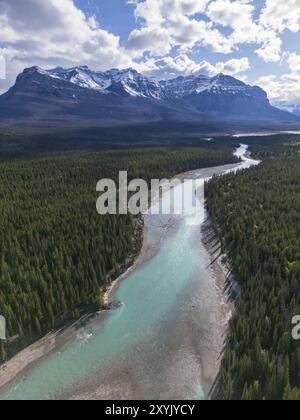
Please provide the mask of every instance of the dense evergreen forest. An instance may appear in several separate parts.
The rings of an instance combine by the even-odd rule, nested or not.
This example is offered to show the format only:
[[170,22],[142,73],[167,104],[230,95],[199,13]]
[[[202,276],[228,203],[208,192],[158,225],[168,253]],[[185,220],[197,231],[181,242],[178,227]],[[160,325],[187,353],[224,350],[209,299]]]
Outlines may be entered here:
[[222,251],[227,253],[234,274],[241,287],[241,294],[237,307],[237,312],[231,325],[220,373],[220,399],[266,400],[300,399],[300,342],[292,339],[292,318],[300,313],[300,138],[296,136],[272,136],[268,138],[256,138],[242,139],[246,143],[250,143],[253,155],[263,160],[260,166],[232,175],[214,178],[207,187],[207,203],[214,227],[221,240]]
[[45,156],[8,158],[3,155],[0,164],[0,314],[6,316],[9,340],[1,343],[0,356],[1,362],[27,344],[51,330],[93,308],[100,307],[103,292],[109,283],[119,275],[139,252],[142,242],[142,225],[139,218],[135,219],[130,216],[99,216],[96,211],[96,183],[102,178],[118,179],[119,170],[128,170],[129,178],[140,177],[145,179],[169,177],[181,172],[198,168],[218,165],[235,161],[229,148],[213,148],[154,148],[91,152],[80,152]]
[[[163,146],[176,147],[180,146],[193,147],[214,148],[216,144],[228,147],[229,141],[228,137],[220,137],[220,141],[216,140],[209,142],[207,140],[207,132],[212,132],[217,133],[226,130],[226,126],[218,124],[211,124],[195,123],[165,122],[161,121],[147,124],[134,124],[107,126],[87,126],[80,128],[72,123],[65,126],[60,126],[59,124],[43,126],[35,125],[16,125],[12,124],[9,129],[0,125],[0,155],[7,155],[47,153],[53,153],[75,151],[97,151],[105,149],[136,147],[158,147]],[[232,130],[231,124],[229,129],[228,131]],[[236,138],[232,141],[236,144]]]

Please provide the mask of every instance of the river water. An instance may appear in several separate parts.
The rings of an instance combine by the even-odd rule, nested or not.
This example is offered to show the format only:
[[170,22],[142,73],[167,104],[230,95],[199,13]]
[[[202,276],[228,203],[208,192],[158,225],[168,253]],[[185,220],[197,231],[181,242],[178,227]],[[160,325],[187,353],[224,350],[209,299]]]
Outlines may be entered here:
[[[136,268],[119,284],[114,296],[124,304],[118,309],[100,316],[81,328],[73,331],[66,343],[28,369],[26,373],[0,395],[1,399],[25,400],[38,399],[167,399],[205,399],[216,376],[227,323],[231,314],[222,290],[217,286],[216,278],[210,266],[210,258],[202,240],[201,226],[189,226],[185,221],[185,216],[163,216],[145,215],[145,244]],[[246,157],[247,146],[241,145],[236,154],[243,158],[243,163],[199,170],[187,174],[187,178],[204,180],[214,175],[249,167],[258,163]]]

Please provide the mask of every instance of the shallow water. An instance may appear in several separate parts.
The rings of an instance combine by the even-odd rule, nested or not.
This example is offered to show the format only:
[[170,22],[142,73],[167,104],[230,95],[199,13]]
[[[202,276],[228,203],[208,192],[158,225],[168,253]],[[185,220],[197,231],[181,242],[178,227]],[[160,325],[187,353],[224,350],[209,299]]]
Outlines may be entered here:
[[[72,398],[95,399],[205,399],[214,379],[215,368],[224,337],[221,336],[224,326],[224,301],[221,309],[222,296],[216,287],[212,271],[209,267],[209,256],[201,241],[201,226],[188,226],[184,216],[157,216],[145,215],[145,228],[147,232],[147,242],[143,253],[153,254],[148,261],[142,263],[121,283],[116,292],[116,298],[123,303],[122,307],[89,324],[77,332],[65,345],[46,357],[29,370],[23,378],[19,378],[0,398],[5,399],[51,399]],[[244,157],[243,164],[201,170],[192,172],[189,177],[206,179],[214,174],[252,165],[257,163]],[[247,146],[241,146],[237,153],[240,157],[245,155]],[[201,213],[202,221],[205,215]]]

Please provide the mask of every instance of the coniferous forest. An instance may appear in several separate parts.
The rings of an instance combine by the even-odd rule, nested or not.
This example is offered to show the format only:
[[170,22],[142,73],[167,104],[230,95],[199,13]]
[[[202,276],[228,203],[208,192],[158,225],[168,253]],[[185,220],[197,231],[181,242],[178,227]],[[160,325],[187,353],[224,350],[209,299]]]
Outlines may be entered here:
[[231,324],[221,369],[219,398],[224,399],[263,400],[300,399],[300,342],[292,338],[292,318],[300,313],[300,141],[283,136],[263,139],[245,139],[244,143],[250,143],[252,154],[263,161],[260,166],[232,175],[214,178],[207,187],[207,202],[214,228],[221,240],[222,251],[227,253],[235,278],[241,286],[241,295],[238,301],[236,314]]
[[[6,317],[9,339],[1,347],[1,363],[17,351],[53,329],[101,307],[104,292],[111,282],[131,264],[142,246],[142,225],[140,219],[129,216],[99,216],[96,211],[96,183],[102,178],[118,179],[119,170],[128,170],[128,178],[165,178],[184,171],[233,162],[232,143],[227,147],[221,139],[205,147],[167,147],[106,150],[94,152],[77,151],[52,155],[1,157],[0,166],[1,246],[0,279],[0,313]],[[292,318],[300,313],[300,143],[295,136],[271,136],[267,138],[244,138],[243,142],[249,144],[254,157],[262,160],[261,165],[238,173],[214,178],[207,187],[207,203],[216,233],[220,238],[223,252],[227,254],[235,277],[241,286],[241,295],[238,300],[236,314],[231,323],[220,373],[219,399],[300,399],[300,343],[292,338]]]
[[2,156],[0,163],[0,233],[1,237],[0,260],[0,313],[7,319],[8,341],[1,343],[0,358],[2,362],[20,349],[52,329],[56,328],[92,309],[100,308],[103,292],[112,281],[131,264],[134,257],[138,254],[142,244],[142,226],[139,219],[131,216],[99,216],[96,211],[96,182],[103,178],[118,179],[119,170],[127,170],[129,179],[139,177],[145,179],[170,177],[187,170],[233,162],[232,151],[226,148],[145,148],[121,150],[90,152],[76,152],[55,155],[28,157],[17,156],[13,159]]

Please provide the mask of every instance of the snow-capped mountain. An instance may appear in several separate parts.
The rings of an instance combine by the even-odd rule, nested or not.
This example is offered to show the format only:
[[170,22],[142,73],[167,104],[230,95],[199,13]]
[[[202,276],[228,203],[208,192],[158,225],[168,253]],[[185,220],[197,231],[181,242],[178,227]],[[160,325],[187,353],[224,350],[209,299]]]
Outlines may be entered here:
[[288,121],[299,120],[296,116],[277,109],[271,106],[265,92],[260,87],[248,85],[232,77],[221,74],[214,77],[210,77],[203,75],[194,75],[167,80],[158,81],[148,78],[131,68],[123,70],[115,69],[104,72],[94,71],[85,66],[67,69],[57,68],[47,71],[37,67],[26,69],[18,77],[14,86],[6,93],[0,97],[0,116],[13,118],[22,117],[40,119],[67,118],[71,116],[78,118],[95,118],[102,120],[135,121],[174,120],[195,121],[208,119],[263,120],[275,120]]
[[163,100],[176,99],[181,99],[194,94],[200,94],[206,92],[213,94],[229,94],[233,95],[244,94],[250,96],[255,95],[260,96],[266,101],[267,95],[263,90],[257,87],[252,87],[232,77],[221,74],[211,78],[203,75],[196,76],[180,77],[171,80],[155,81],[144,76],[131,68],[123,70],[114,69],[104,72],[98,72],[90,70],[87,66],[83,66],[68,69],[58,68],[46,71],[36,67],[24,71],[18,78],[17,83],[32,81],[37,85],[38,79],[42,79],[42,84],[46,86],[52,85],[55,90],[56,87],[55,82],[59,80],[71,83],[71,84],[79,87],[96,91],[106,94],[114,93],[119,94],[128,94],[129,96],[151,98]]

